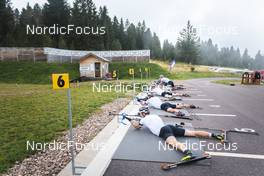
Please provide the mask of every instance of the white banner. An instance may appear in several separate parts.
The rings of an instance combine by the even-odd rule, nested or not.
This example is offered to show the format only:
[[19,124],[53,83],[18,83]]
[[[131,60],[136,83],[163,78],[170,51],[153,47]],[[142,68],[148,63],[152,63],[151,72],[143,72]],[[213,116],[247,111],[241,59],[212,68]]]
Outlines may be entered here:
[[44,48],[44,54],[49,55],[67,56],[80,57],[84,56],[90,53],[92,53],[98,56],[105,57],[121,57],[138,56],[136,57],[150,56],[150,50],[133,50],[115,51],[85,51],[71,50],[67,50],[52,48]]

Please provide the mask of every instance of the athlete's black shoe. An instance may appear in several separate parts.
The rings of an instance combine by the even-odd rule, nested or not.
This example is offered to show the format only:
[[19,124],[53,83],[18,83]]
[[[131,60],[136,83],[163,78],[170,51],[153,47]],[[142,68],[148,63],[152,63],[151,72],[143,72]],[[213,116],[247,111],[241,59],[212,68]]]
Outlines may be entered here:
[[197,107],[195,105],[191,104],[190,107],[192,109],[196,109]]
[[187,161],[195,158],[196,156],[192,154],[193,153],[189,150],[187,150],[184,152],[185,156],[181,158],[181,161]]
[[213,134],[212,133],[212,137],[216,139],[216,140],[223,141],[224,139],[224,135],[220,134],[217,135]]
[[179,117],[181,117],[185,116],[185,113],[184,113],[180,111],[176,112],[175,111],[175,115]]
[[185,93],[181,95],[184,97],[190,97],[190,95]]

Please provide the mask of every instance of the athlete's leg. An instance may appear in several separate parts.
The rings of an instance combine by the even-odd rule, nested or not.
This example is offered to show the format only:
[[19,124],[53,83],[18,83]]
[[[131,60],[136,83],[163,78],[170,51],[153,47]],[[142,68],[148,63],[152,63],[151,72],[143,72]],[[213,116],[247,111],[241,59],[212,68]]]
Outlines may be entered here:
[[185,108],[185,104],[183,103],[177,103],[176,105],[176,109],[181,109]]
[[185,136],[196,137],[202,137],[207,138],[211,137],[211,133],[204,131],[197,131],[185,130],[185,135],[184,133]]
[[178,141],[177,140],[175,136],[169,136],[165,141],[167,144],[173,147],[177,150],[182,151],[180,152],[184,152],[186,149],[185,145],[181,143]]
[[171,136],[167,138],[165,142],[169,145],[171,146],[177,150],[183,153],[184,155],[181,159],[181,161],[184,161],[189,160],[193,158],[195,158],[195,157],[192,152],[191,150],[187,149],[185,145],[182,143],[178,141],[177,140],[174,136]]
[[176,113],[180,111],[181,110],[179,110],[175,108],[169,108],[168,107],[167,112]]
[[213,138],[221,141],[224,140],[224,136],[221,134],[217,134],[211,133],[204,131],[197,131],[185,130],[185,134],[184,134],[185,136],[196,137],[209,138]]

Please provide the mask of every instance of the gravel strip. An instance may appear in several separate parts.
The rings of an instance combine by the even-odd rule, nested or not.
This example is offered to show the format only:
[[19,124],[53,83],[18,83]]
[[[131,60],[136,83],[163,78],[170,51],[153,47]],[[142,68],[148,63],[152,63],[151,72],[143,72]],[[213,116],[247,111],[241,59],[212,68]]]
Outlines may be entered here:
[[[45,176],[56,175],[69,163],[71,159],[69,151],[65,150],[48,150],[39,152],[25,159],[20,163],[16,163],[12,169],[11,167],[7,173],[2,176]],[[75,142],[84,144],[89,142],[111,121],[113,117],[109,117],[108,112],[114,110],[117,112],[121,111],[129,102],[130,100],[126,98],[119,98],[110,103],[107,104],[101,107],[101,110],[94,113],[84,122],[80,125],[73,129],[74,136]],[[63,136],[60,137],[55,141],[60,142],[67,143],[68,139],[68,131],[66,131]],[[77,154],[81,151],[76,151]]]

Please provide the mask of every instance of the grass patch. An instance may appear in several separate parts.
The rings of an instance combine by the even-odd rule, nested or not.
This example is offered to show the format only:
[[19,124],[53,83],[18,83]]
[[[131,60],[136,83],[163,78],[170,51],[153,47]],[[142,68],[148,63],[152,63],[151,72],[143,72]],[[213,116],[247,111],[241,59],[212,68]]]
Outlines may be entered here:
[[[222,77],[240,77],[240,74],[228,73],[222,73],[209,71],[209,67],[208,66],[198,65],[193,65],[182,63],[176,63],[176,64],[172,70],[169,73],[171,79],[185,80],[189,79],[202,78]],[[153,60],[151,62],[158,65],[165,70],[169,70],[169,64],[161,61]],[[191,68],[194,67],[194,71],[191,71]]]
[[230,73],[223,73],[207,72],[199,72],[196,71],[192,72],[176,72],[172,74],[171,75],[171,79],[185,80],[190,79],[202,78],[206,78],[223,77],[239,77],[239,75]]
[[79,77],[79,64],[77,63],[65,63],[61,64],[57,63],[35,62],[37,63],[29,62],[11,62],[3,61],[5,62],[0,62],[0,82],[5,83],[31,84],[50,84],[51,82],[51,74],[54,73],[63,73],[65,72],[69,73],[71,78],[75,78]]
[[[141,79],[141,74],[143,79],[156,79],[162,74],[172,79],[177,79],[181,80],[199,78],[222,77],[238,77],[238,75],[229,73],[220,73],[212,72],[208,70],[208,66],[203,66],[197,65],[193,66],[188,64],[181,63],[177,63],[175,67],[169,72],[169,68],[167,63],[159,61],[151,61],[151,63],[110,63],[109,67],[109,71],[117,70],[119,79],[132,79],[132,76],[128,74],[129,68],[134,68],[135,72],[135,79]],[[29,84],[51,84],[51,73],[62,73],[66,72],[70,74],[71,79],[79,77],[79,63],[65,63],[61,64],[57,63],[51,63],[39,62],[35,63],[29,62],[0,62],[0,83],[6,83]],[[146,72],[144,68],[150,69],[150,72]],[[195,68],[193,72],[191,71],[191,67]]]
[[241,84],[241,80],[237,79],[227,79],[225,80],[221,80],[211,81],[214,83],[227,85],[234,84]]
[[[0,84],[0,93],[1,97],[0,102],[0,124],[1,128],[0,139],[0,173],[3,173],[17,161],[21,161],[35,151],[26,151],[26,141],[33,141],[42,143],[51,141],[61,135],[64,131],[68,129],[67,103],[66,92],[65,90],[59,91],[55,91],[51,89],[51,85],[43,85],[25,84],[21,85],[17,84]],[[116,98],[116,92],[108,93],[93,93],[91,83],[84,83],[78,88],[71,88],[72,98],[73,122],[74,127],[84,121],[89,115],[91,113],[95,111],[104,104],[110,102]]]

